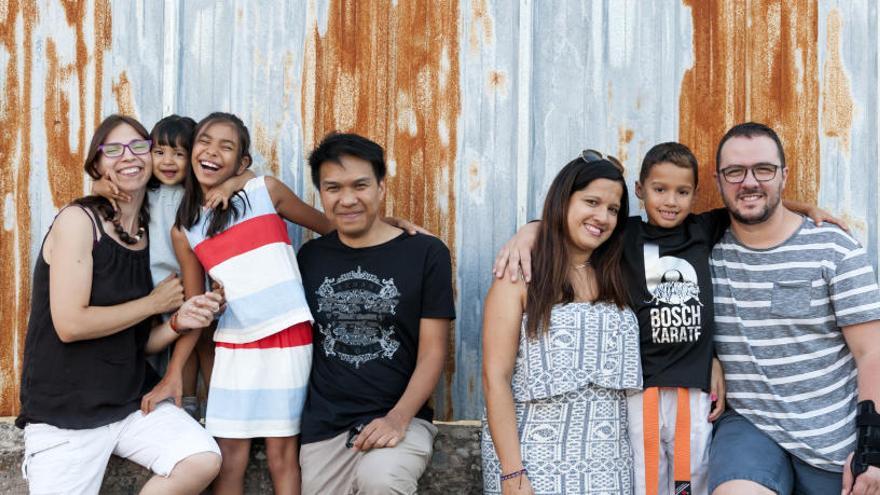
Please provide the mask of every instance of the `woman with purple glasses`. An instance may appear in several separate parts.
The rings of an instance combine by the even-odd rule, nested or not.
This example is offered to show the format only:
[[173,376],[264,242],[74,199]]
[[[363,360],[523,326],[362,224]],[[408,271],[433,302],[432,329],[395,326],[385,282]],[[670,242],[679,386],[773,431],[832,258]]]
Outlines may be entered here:
[[[141,398],[155,383],[144,354],[159,351],[177,338],[180,333],[210,324],[223,299],[211,292],[183,302],[183,286],[173,274],[153,288],[149,268],[146,189],[153,167],[147,131],[137,120],[114,114],[103,121],[94,134],[85,161],[85,171],[95,180],[114,171],[119,189],[129,195],[132,201],[120,202],[117,213],[106,199],[94,196],[77,199],[59,213],[44,240],[35,264],[31,312],[25,346],[21,391],[21,413],[15,424],[25,430],[25,455],[22,469],[31,493],[98,493],[110,455],[116,454],[151,469],[156,475],[147,482],[140,493],[199,493],[213,480],[220,467],[220,451],[212,438],[182,410],[167,401],[148,414],[140,412]],[[177,310],[168,322],[153,326],[152,316]]]

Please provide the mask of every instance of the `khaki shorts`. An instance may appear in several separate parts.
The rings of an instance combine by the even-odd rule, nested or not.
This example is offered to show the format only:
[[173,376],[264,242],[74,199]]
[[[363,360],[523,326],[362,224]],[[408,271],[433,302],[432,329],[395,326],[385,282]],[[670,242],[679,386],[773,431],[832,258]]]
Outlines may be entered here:
[[67,494],[98,494],[108,462],[112,454],[125,458],[149,469],[159,476],[168,476],[178,462],[194,454],[210,452],[220,455],[219,449],[213,438],[183,410],[168,402],[163,402],[151,413],[145,416],[138,410],[121,420],[102,427],[80,430],[64,429],[41,423],[27,425],[24,431],[25,451],[22,472],[32,494],[62,493]]
[[329,439],[301,445],[300,460],[302,476],[302,491],[303,495],[318,494],[416,494],[418,481],[430,461],[433,451],[433,442],[438,429],[431,423],[415,417],[410,423],[403,441],[394,447],[374,449],[364,453],[345,447],[348,436],[347,431]]

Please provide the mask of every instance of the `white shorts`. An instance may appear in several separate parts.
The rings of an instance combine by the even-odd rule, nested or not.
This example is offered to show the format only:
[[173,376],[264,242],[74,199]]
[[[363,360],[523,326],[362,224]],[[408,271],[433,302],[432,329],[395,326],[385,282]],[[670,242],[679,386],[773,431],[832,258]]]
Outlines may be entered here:
[[151,414],[143,415],[139,409],[122,420],[101,427],[80,430],[64,429],[41,423],[27,425],[24,431],[25,451],[22,472],[32,494],[62,493],[67,494],[98,494],[106,468],[111,454],[125,458],[149,469],[159,476],[168,476],[178,462],[192,455],[204,452],[220,453],[217,443],[200,425],[181,409],[168,402],[162,402]]
[[[649,387],[644,391],[628,397],[629,435],[633,451],[636,495],[661,495],[678,493],[675,487],[677,481],[681,484],[689,482],[692,495],[708,495],[708,457],[713,424],[707,420],[711,409],[710,395],[699,389]],[[679,411],[680,404],[686,411]],[[679,412],[686,413],[679,418]]]

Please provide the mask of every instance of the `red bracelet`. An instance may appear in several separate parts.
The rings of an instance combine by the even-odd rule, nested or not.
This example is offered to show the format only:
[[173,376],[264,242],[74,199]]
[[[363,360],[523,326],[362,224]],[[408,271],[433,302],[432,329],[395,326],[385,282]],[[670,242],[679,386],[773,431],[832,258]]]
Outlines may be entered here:
[[178,313],[176,312],[174,313],[173,313],[169,320],[169,325],[172,331],[173,331],[179,335],[183,334],[182,333],[182,331],[177,325],[177,319]]

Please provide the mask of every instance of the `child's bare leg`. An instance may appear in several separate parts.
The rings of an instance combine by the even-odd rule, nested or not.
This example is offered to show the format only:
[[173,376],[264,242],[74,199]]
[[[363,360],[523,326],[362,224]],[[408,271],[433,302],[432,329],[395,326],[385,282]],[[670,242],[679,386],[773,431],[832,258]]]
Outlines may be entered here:
[[299,436],[291,437],[269,437],[265,439],[268,464],[273,483],[275,495],[299,495],[301,491],[301,476],[298,457],[299,451]]
[[251,439],[238,439],[216,438],[222,454],[222,461],[219,473],[213,485],[213,493],[216,495],[240,495],[243,493],[245,472],[248,464],[251,443]]

